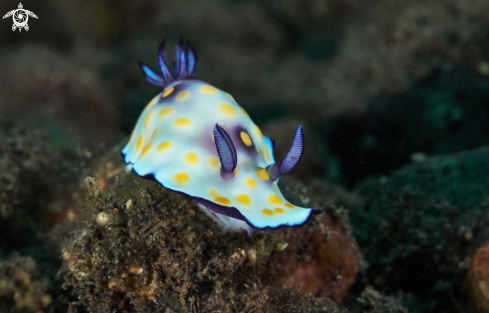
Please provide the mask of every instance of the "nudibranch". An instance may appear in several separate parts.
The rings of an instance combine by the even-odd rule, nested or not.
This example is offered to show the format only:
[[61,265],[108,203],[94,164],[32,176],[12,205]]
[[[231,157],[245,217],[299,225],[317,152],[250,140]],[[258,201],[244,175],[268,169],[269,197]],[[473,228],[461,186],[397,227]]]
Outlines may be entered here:
[[282,161],[276,163],[273,154],[273,144],[271,139],[262,135],[261,131],[234,99],[231,95],[205,82],[193,79],[197,66],[197,57],[191,45],[187,42],[185,49],[181,39],[176,51],[176,58],[173,68],[169,66],[164,49],[165,41],[160,46],[158,52],[158,61],[161,73],[140,62],[139,65],[148,81],[163,88],[162,92],[152,99],[143,111],[127,144],[122,151],[125,163],[139,176],[156,181],[166,188],[181,194],[197,202],[202,209],[219,224],[223,233],[233,230],[246,230],[250,236],[253,228],[261,229],[304,225],[313,214],[320,213],[319,210],[295,206],[286,200],[276,184],[279,177],[288,173],[297,165],[302,156],[304,148],[304,137],[301,125],[293,136],[291,149]]

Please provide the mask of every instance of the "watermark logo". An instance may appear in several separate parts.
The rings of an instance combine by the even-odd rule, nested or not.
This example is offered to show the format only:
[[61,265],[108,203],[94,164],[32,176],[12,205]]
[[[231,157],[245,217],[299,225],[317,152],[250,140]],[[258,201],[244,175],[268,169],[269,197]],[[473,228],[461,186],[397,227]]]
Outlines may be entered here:
[[20,33],[23,27],[27,32],[29,29],[29,27],[27,23],[28,21],[29,16],[38,19],[37,15],[36,15],[31,11],[23,9],[23,7],[22,3],[19,3],[18,8],[9,12],[3,16],[3,19],[12,16],[13,22],[12,29],[14,32],[17,28],[18,29]]

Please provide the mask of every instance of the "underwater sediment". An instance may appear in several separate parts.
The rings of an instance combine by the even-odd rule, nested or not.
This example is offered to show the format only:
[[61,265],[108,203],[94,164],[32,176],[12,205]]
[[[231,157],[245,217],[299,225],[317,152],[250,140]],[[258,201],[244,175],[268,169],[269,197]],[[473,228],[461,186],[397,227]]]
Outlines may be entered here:
[[11,311],[28,312],[43,312],[52,302],[51,296],[48,292],[49,285],[49,281],[46,277],[41,278],[36,268],[36,261],[30,257],[23,257],[15,255],[6,260],[0,260],[0,309],[7,312]]
[[60,143],[55,136],[47,134],[43,129],[22,127],[2,118],[0,122],[0,240],[0,312],[51,312],[67,310],[69,300],[63,294],[61,277],[55,276],[61,265],[59,254],[59,237],[55,238],[50,235],[62,221],[71,217],[73,212],[71,205],[76,197],[75,193],[78,188],[78,176],[86,166],[88,158],[80,151],[78,153],[60,148]]

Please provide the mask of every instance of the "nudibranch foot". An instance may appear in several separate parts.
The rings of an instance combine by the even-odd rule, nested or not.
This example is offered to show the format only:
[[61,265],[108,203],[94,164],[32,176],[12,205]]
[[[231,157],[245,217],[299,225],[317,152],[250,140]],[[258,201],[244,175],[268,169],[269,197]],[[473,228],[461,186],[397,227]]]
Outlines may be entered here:
[[221,230],[221,234],[224,234],[230,232],[246,231],[251,238],[253,232],[253,228],[244,221],[234,218],[208,210],[205,206],[198,204],[199,208],[209,217],[216,222],[218,226]]
[[125,163],[131,165],[134,172],[141,177],[154,180],[163,187],[183,195],[202,205],[202,209],[218,223],[224,233],[237,230],[244,230],[251,234],[253,228],[260,229],[301,226],[319,211],[294,205],[285,199],[277,184],[278,178],[292,171],[301,158],[304,150],[304,137],[301,125],[295,133],[290,150],[283,160],[276,164],[273,152],[273,141],[264,135],[242,107],[237,103],[231,95],[205,82],[193,79],[197,66],[197,57],[191,45],[180,40],[178,45],[174,67],[170,66],[165,54],[164,42],[160,45],[158,53],[159,72],[140,62],[141,69],[150,82],[163,88],[162,92],[152,99],[143,111],[127,144],[122,151]]
[[250,237],[251,237],[254,229],[245,222],[237,219],[232,218],[228,218],[229,220],[225,225],[222,230],[221,234],[225,234],[229,232],[235,232],[233,231],[243,230],[247,232],[249,236]]

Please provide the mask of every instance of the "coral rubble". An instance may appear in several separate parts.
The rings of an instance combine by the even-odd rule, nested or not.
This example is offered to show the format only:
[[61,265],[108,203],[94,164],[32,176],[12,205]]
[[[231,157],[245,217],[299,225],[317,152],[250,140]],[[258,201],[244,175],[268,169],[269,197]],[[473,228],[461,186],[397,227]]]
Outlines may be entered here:
[[294,286],[305,292],[310,292],[317,297],[327,297],[338,303],[341,302],[355,281],[359,267],[359,254],[354,240],[351,236],[351,226],[348,219],[348,208],[359,203],[360,199],[354,195],[346,193],[339,187],[316,180],[312,180],[307,184],[284,176],[281,180],[288,197],[298,202],[306,203],[310,206],[320,209],[327,214],[317,215],[302,228],[286,228],[276,231],[279,241],[267,264],[265,275],[275,286]]
[[387,296],[384,296],[379,292],[370,286],[370,287],[365,288],[357,300],[363,307],[365,313],[407,313],[410,311],[401,304],[400,298],[396,298]]
[[73,231],[63,248],[63,272],[65,279],[65,287],[71,287],[79,300],[71,304],[72,311],[84,306],[88,311],[107,312],[114,309],[132,311],[146,311],[151,312],[166,309],[172,311],[210,312],[217,310],[223,312],[245,311],[302,312],[332,312],[339,308],[328,298],[315,298],[292,287],[270,286],[266,279],[261,279],[259,274],[266,270],[272,252],[283,240],[273,231],[256,231],[250,239],[246,233],[235,233],[222,236],[218,228],[192,201],[165,189],[154,182],[141,179],[133,174],[122,174],[102,194],[98,187],[98,181],[93,178],[86,178],[81,188],[86,200],[81,201],[79,219],[65,226]]
[[58,253],[58,243],[60,236],[55,235],[55,230],[61,221],[73,218],[73,208],[74,194],[78,188],[77,180],[88,159],[82,151],[69,151],[61,147],[55,136],[37,128],[28,128],[0,119],[0,260],[0,283],[1,287],[0,312],[15,312],[53,312],[67,310],[67,298],[62,295],[61,281],[56,276],[61,264]]

